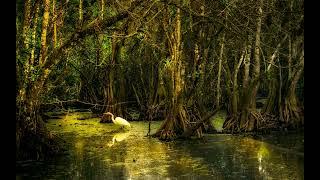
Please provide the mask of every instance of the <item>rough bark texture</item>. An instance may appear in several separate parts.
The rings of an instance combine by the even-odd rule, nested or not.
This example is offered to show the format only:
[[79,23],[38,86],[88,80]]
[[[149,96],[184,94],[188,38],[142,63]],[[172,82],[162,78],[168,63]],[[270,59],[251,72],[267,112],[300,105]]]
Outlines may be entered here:
[[41,43],[40,58],[40,65],[44,64],[45,61],[47,56],[47,30],[49,21],[50,11],[50,0],[44,0],[44,11],[42,23]]

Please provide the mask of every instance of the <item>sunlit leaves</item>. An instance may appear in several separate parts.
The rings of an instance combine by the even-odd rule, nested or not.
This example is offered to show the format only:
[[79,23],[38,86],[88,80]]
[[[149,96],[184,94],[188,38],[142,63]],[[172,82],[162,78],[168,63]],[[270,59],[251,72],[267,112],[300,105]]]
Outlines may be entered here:
[[110,37],[104,36],[103,35],[102,46],[102,54],[103,52],[102,61],[104,61],[100,63],[104,64],[104,62],[108,62],[106,60],[110,58],[112,53],[112,47],[111,49],[112,43],[112,41]]
[[30,72],[30,77],[31,81],[34,81],[39,77],[41,69],[39,66],[31,66],[30,68],[31,74]]
[[114,10],[115,9],[109,6],[106,7],[106,10],[107,14],[106,12],[107,16],[112,16],[116,15],[116,11]]

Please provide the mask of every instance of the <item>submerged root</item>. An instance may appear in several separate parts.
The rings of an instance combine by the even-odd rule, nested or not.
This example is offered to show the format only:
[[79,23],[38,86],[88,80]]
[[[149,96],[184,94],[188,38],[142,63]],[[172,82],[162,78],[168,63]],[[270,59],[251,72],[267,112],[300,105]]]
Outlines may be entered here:
[[166,130],[168,131],[162,130],[159,136],[160,141],[161,140],[170,141],[176,138],[176,133],[175,133],[171,130]]
[[231,116],[230,118],[227,118],[223,126],[223,129],[227,131],[231,131],[231,133],[236,132],[240,131],[239,130],[239,128],[238,121],[237,121],[239,117],[235,116]]
[[255,112],[250,112],[249,116],[243,122],[242,126],[240,125],[241,119],[240,121],[241,116],[240,115],[234,116],[232,116],[225,121],[224,128],[225,130],[233,133],[237,133],[251,131],[258,131],[267,129],[276,128],[278,125],[276,117],[271,115],[266,114],[262,114],[257,111],[253,111]]
[[170,116],[166,119],[158,130],[152,137],[158,137],[160,140],[169,141],[176,139],[186,128],[187,124],[184,122],[185,120],[181,118],[186,116],[183,115],[182,114],[178,114],[174,120],[172,116]]

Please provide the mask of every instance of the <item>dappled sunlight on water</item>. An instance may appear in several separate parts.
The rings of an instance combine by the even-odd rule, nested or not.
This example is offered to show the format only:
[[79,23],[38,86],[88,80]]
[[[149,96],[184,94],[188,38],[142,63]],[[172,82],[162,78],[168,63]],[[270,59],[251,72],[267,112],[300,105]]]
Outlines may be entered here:
[[[158,139],[146,137],[148,130],[148,122],[130,122],[133,128],[128,131],[119,130],[112,123],[100,124],[98,118],[83,120],[76,120],[79,114],[73,113],[60,120],[49,120],[48,127],[54,133],[62,135],[65,140],[69,143],[68,147],[69,153],[59,157],[55,157],[50,160],[43,162],[23,162],[17,165],[18,169],[17,178],[27,179],[37,177],[41,177],[41,179],[167,179],[279,179],[304,179],[304,159],[303,152],[296,152],[296,149],[281,148],[279,143],[275,144],[269,143],[273,141],[265,142],[251,138],[233,135],[216,134],[214,135],[206,135],[204,139],[187,141],[165,142],[159,141]],[[151,128],[151,132],[155,132],[162,122],[152,122]],[[301,136],[299,136],[295,142],[291,135],[291,143],[301,142]],[[284,144],[283,147],[291,147]]]

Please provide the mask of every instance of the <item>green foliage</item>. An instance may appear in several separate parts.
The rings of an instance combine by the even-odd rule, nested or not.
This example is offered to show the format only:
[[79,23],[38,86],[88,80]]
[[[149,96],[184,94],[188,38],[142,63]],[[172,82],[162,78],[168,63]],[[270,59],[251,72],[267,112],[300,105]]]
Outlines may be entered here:
[[228,1],[229,0],[220,0],[220,1],[223,5],[227,5]]
[[129,58],[129,56],[125,47],[121,47],[120,50],[120,60],[123,61],[127,61]]
[[107,9],[104,11],[108,13],[106,13],[108,17],[109,16],[111,16],[109,17],[114,16],[118,13],[113,9],[115,8],[111,7],[108,6],[104,8]]
[[40,71],[42,71],[42,69],[38,66],[31,66],[30,69],[31,73],[30,74],[30,80],[34,82],[39,76],[40,75]]
[[188,6],[186,7],[190,6],[190,0],[183,0],[182,2],[183,6]]
[[170,58],[166,58],[165,60],[164,58],[164,65],[163,70],[166,71],[166,70],[169,71],[172,69],[172,64],[173,64]]
[[106,58],[111,57],[112,51],[112,47],[111,49],[112,43],[111,38],[107,37],[108,36],[103,36],[102,46],[103,58],[103,59]]

